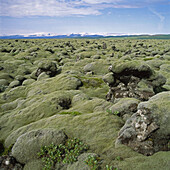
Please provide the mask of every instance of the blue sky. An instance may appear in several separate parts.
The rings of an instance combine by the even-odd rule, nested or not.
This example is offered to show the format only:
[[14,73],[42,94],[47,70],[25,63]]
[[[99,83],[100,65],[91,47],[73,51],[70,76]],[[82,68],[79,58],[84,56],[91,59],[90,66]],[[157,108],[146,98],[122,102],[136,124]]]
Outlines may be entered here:
[[153,34],[160,33],[170,33],[170,0],[0,0],[0,35],[7,34],[23,34],[42,33],[40,32],[49,33],[63,34],[74,33],[79,33],[83,32],[94,33],[127,33],[131,34],[136,33],[149,33]]

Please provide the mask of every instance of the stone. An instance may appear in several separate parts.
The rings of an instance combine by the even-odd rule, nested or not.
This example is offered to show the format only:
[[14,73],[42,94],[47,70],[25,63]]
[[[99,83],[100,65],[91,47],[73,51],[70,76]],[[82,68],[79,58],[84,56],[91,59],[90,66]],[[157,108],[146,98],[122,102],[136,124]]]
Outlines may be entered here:
[[83,69],[85,72],[89,72],[93,71],[93,65],[94,64],[90,63],[86,65],[85,65]]
[[30,78],[36,80],[37,80],[37,75],[36,74],[37,70],[35,70],[30,74]]
[[86,76],[90,76],[94,75],[94,72],[90,71],[91,72],[87,72],[86,75]]
[[73,97],[72,102],[73,105],[80,101],[85,100],[89,99],[88,98],[88,96],[86,94],[82,93],[80,94],[78,94]]
[[26,133],[20,136],[15,143],[12,149],[12,156],[16,158],[17,161],[23,164],[25,164],[30,161],[36,159],[37,159],[37,154],[42,146],[47,146],[53,143],[56,145],[63,144],[66,139],[66,135],[61,131],[59,131],[55,129],[41,129],[39,130],[34,130]]
[[22,85],[25,86],[29,85],[35,82],[35,80],[33,79],[27,79],[23,81]]
[[12,170],[10,169],[15,170],[23,170],[23,165],[17,162],[15,158],[9,155],[4,155],[6,156],[1,156],[0,159],[0,169],[3,170]]
[[111,72],[115,73],[119,75],[132,75],[136,77],[144,77],[146,78],[152,75],[154,73],[152,73],[153,71],[150,66],[143,62],[135,60],[136,61],[132,61],[120,62],[119,61],[114,63],[112,66]]
[[4,79],[8,81],[14,80],[13,79],[13,78],[10,74],[6,73],[1,73],[0,75],[0,79]]
[[94,59],[98,59],[102,58],[98,55],[95,55],[91,57]]
[[154,154],[155,152],[169,150],[168,144],[170,139],[169,135],[170,133],[170,124],[169,126],[170,118],[170,107],[169,103],[170,99],[170,92],[162,92],[152,97],[149,101],[145,102],[141,102],[138,106],[138,108],[137,112],[132,115],[126,122],[119,132],[119,135],[116,141],[116,145],[119,144],[125,144],[129,146],[138,152],[148,156]]
[[119,115],[119,116],[123,117],[123,115],[127,114],[131,115],[137,111],[137,107],[140,102],[141,101],[134,98],[123,98],[121,99],[115,104],[109,108],[110,112],[113,114]]
[[48,78],[49,78],[49,74],[48,76],[45,72],[43,72],[38,76],[37,81],[38,81]]
[[20,82],[17,80],[15,80],[13,81],[9,84],[10,89],[11,88],[12,88],[16,87],[20,85]]
[[158,74],[153,70],[152,70],[150,66],[143,62],[135,61],[125,61],[127,62],[121,61],[123,62],[117,62],[112,65],[108,68],[109,72],[111,72],[104,76],[105,77],[112,74],[114,78],[114,82],[111,84],[108,83],[107,80],[105,82],[109,85],[110,89],[106,97],[107,99],[108,100],[113,102],[117,98],[127,98],[125,97],[140,99],[138,100],[144,101],[149,100],[149,98],[153,96],[156,93],[158,93],[164,90],[162,86],[166,83],[166,78],[160,74]]
[[27,163],[25,165],[23,170],[42,170],[43,168],[43,164],[42,160],[36,159],[31,161],[30,161]]
[[114,74],[113,73],[109,73],[103,76],[103,81],[109,85],[109,86],[113,85],[115,81],[114,76]]
[[0,79],[0,86],[8,86],[9,83],[8,82],[6,79]]
[[23,82],[25,79],[25,77],[21,75],[18,75],[14,78],[17,80],[21,82]]
[[98,155],[94,153],[84,153],[82,154],[78,157],[78,161],[70,165],[68,165],[67,170],[90,170],[91,169],[85,162],[88,158],[90,156],[94,156],[94,157]]
[[38,65],[38,68],[35,75],[38,77],[42,72],[44,72],[51,77],[53,77],[57,74],[58,70],[56,63],[52,62],[48,60],[43,60],[45,61],[41,61]]

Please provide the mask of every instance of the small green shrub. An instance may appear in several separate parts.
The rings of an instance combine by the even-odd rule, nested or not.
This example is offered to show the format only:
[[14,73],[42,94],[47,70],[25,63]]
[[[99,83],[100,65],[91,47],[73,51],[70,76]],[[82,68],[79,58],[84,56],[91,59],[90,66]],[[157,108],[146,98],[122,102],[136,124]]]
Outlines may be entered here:
[[109,109],[107,109],[106,112],[109,112],[107,113],[112,114],[112,111]]
[[112,112],[111,109],[107,109],[106,112],[108,112],[110,114],[119,115],[120,113],[121,112],[117,111]]
[[122,161],[124,159],[119,156],[118,155],[115,159],[115,160],[120,161]]
[[113,167],[113,166],[106,165],[105,169],[108,170],[118,170],[118,169]]
[[82,113],[75,111],[71,112],[62,112],[58,114],[64,115],[67,114],[75,116],[79,115],[83,114]]
[[92,170],[98,170],[99,168],[99,163],[100,159],[96,156],[88,156],[87,160],[85,162],[90,168]]
[[83,143],[78,139],[76,138],[72,138],[74,139],[68,139],[65,143],[65,144],[56,145],[52,144],[48,146],[45,146],[41,148],[40,152],[38,152],[38,157],[41,158],[45,165],[44,168],[44,170],[49,170],[54,167],[55,164],[58,163],[62,163],[66,164],[68,163],[72,163],[76,161],[77,161],[78,156],[85,151],[88,150],[88,146]]
[[119,115],[121,113],[118,111],[114,111],[113,114],[115,115]]

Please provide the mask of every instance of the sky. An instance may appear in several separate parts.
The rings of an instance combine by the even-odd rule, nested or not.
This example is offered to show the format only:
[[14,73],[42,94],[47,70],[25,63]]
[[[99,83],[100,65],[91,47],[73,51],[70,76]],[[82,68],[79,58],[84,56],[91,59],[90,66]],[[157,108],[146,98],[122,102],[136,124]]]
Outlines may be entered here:
[[0,0],[0,35],[28,34],[41,33],[67,34],[74,33],[80,33],[84,32],[91,33],[112,33],[135,34],[166,34],[170,33],[170,0]]

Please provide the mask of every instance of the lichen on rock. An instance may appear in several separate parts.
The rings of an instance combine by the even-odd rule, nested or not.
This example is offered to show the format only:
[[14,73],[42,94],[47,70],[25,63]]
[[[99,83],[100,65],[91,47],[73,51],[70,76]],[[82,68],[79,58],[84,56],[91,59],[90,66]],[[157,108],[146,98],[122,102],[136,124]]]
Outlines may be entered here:
[[[119,63],[117,62],[112,65],[108,68],[111,73],[112,74],[107,75],[105,75],[104,79],[107,84],[108,84],[110,88],[108,93],[106,96],[107,100],[110,101],[115,102],[113,101],[117,98],[122,98],[127,97],[139,99],[139,100],[144,101],[148,100],[151,97],[163,89],[161,86],[165,84],[166,80],[163,76],[158,74],[158,75],[152,70],[150,66],[145,63],[137,61],[125,61],[127,62]],[[111,78],[107,78],[112,75],[113,77],[111,82]]]
[[152,97],[149,101],[140,103],[138,106],[138,108],[137,112],[132,115],[126,122],[119,132],[119,135],[116,141],[116,145],[121,144],[125,144],[129,146],[138,152],[148,156],[153,154],[156,152],[164,150],[169,150],[168,145],[169,145],[170,135],[170,127],[168,122],[170,121],[170,108],[169,104],[170,98],[170,92],[162,92]]

